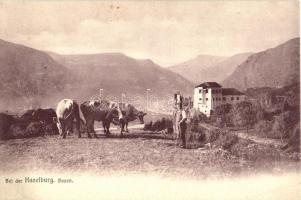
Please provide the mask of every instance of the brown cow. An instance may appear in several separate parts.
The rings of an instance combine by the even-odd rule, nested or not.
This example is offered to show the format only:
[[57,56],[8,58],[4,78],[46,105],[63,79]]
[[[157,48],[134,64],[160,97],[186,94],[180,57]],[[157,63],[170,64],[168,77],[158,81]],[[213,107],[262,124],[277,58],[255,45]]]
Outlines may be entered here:
[[119,108],[114,107],[110,102],[102,100],[101,102],[99,101],[88,101],[84,102],[80,105],[80,109],[84,117],[86,122],[87,128],[88,137],[91,137],[89,133],[94,133],[94,137],[97,137],[96,133],[94,129],[94,121],[102,121],[103,123],[104,131],[108,136],[110,133],[109,129],[110,127],[110,123],[112,122],[116,124],[119,118],[122,118],[121,113],[122,112],[117,109]]

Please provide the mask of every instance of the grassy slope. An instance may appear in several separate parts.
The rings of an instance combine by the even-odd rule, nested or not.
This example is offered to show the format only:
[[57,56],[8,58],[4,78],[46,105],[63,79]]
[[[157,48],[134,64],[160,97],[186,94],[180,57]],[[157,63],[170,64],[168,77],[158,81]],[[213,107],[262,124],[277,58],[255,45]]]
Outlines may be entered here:
[[[211,150],[207,149],[201,149],[189,150],[176,147],[175,142],[159,135],[149,134],[141,131],[137,131],[126,135],[123,139],[116,137],[116,131],[113,138],[98,138],[89,139],[85,136],[79,140],[76,136],[70,136],[65,140],[61,139],[57,136],[52,136],[4,141],[0,141],[0,150],[1,154],[0,161],[0,172],[14,172],[45,170],[51,172],[76,172],[81,173],[88,172],[101,175],[114,174],[124,174],[133,173],[154,174],[162,176],[201,177],[199,178],[214,177],[226,177],[236,175],[243,173],[252,173],[260,171],[256,163],[252,163],[232,155],[228,152],[216,148]],[[299,162],[289,162],[286,160],[278,159],[272,162],[266,163],[264,171],[271,172],[281,172],[286,171],[288,167],[295,170],[298,166]]]

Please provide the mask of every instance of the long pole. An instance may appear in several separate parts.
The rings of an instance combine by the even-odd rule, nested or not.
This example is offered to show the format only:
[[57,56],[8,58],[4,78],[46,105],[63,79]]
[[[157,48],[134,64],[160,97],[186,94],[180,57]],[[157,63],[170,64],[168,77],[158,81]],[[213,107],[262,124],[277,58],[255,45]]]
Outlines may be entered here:
[[100,99],[101,101],[102,95],[102,91],[105,89],[101,88],[99,90],[100,94],[99,92]]
[[125,95],[123,92],[121,95],[121,103],[123,103],[123,99],[124,100],[123,98],[125,97]]
[[149,93],[150,89],[147,89],[147,105],[146,109],[148,112],[148,110],[149,104],[148,106]]

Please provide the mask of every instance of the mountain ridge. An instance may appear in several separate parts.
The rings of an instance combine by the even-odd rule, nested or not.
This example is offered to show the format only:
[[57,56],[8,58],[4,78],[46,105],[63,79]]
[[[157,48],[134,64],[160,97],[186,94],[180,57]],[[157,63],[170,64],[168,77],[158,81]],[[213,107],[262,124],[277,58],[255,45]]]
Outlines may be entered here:
[[194,83],[194,84],[199,83],[200,80],[202,75],[202,71],[203,71],[209,68],[226,59],[227,57],[220,56],[204,55],[201,54],[192,59],[186,61],[178,64],[167,67],[169,70],[181,75],[182,76],[187,79]]
[[[148,88],[153,88],[154,92],[160,94],[166,92],[170,93],[172,91],[181,90],[185,93],[190,92],[191,83],[179,75],[169,71],[149,59],[134,59],[122,53],[102,53],[98,54],[81,54],[65,55],[53,54],[52,57],[58,62],[70,69],[73,69],[78,72],[80,79],[84,79],[89,76],[89,79],[95,81],[98,79],[102,79],[102,81],[97,81],[104,87],[110,88],[110,86],[106,83],[111,82],[111,84],[114,80],[123,81],[122,85],[115,83],[116,87],[123,87],[128,88],[125,90],[130,90],[130,85],[134,86],[134,90],[138,93],[147,89]],[[106,74],[115,75],[113,76],[106,76]],[[92,74],[89,72],[91,71],[95,72]],[[121,89],[117,92],[122,92]],[[172,83],[174,80],[174,86]]]
[[294,38],[275,47],[250,55],[248,59],[238,66],[234,72],[226,79],[221,83],[228,87],[234,87],[243,90],[248,88],[257,87],[283,87],[287,85],[291,84],[295,82],[299,82],[300,64],[299,56],[300,56],[299,48],[300,46],[300,38]]

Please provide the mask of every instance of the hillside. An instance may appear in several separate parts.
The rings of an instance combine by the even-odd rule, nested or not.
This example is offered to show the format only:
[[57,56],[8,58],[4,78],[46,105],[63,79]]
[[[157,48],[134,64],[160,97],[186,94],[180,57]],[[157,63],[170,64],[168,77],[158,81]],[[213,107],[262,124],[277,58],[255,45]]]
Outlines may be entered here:
[[59,92],[65,89],[71,79],[70,76],[65,76],[68,70],[64,67],[56,62],[48,55],[44,52],[20,45],[0,40],[0,92],[2,99],[18,97],[23,97],[44,96],[50,93]]
[[205,76],[204,73],[208,74],[207,72],[214,66],[223,61],[227,58],[226,57],[216,56],[204,55],[200,55],[195,58],[179,64],[172,66],[168,67],[168,69],[178,74],[179,74],[188,80],[192,81],[193,83],[197,83],[202,82],[207,80],[206,74]]
[[89,99],[99,94],[99,88],[103,88],[105,94],[115,96],[119,100],[122,93],[137,95],[145,99],[147,88],[151,89],[150,95],[161,97],[168,95],[172,98],[173,92],[180,91],[184,94],[188,94],[192,93],[193,84],[179,75],[161,67],[150,60],[137,60],[120,53],[110,53],[87,55],[61,55],[49,52],[44,52],[21,45],[0,40],[0,91],[1,99],[0,110],[12,109],[17,110],[21,110],[26,107],[37,107],[41,106],[48,107],[53,107],[61,98],[73,98],[80,101]]
[[252,53],[240,53],[242,54],[237,54],[230,57],[224,60],[209,68],[207,68],[201,71],[200,80],[198,83],[210,81],[221,82],[224,80],[233,73],[237,66],[245,61]]
[[119,95],[123,92],[129,94],[146,94],[146,89],[150,87],[152,95],[160,95],[169,94],[171,95],[178,90],[184,93],[191,93],[193,87],[192,83],[175,73],[161,67],[150,60],[137,60],[129,57],[121,53],[106,53],[100,54],[78,55],[61,55],[50,53],[50,54],[55,60],[74,72],[75,72],[80,80],[81,88],[86,88],[86,93],[91,95],[97,93],[99,88],[103,88],[106,94]]
[[299,38],[295,38],[288,41],[283,44],[267,50],[249,56],[247,60],[237,67],[237,68],[222,84],[223,86],[228,87],[233,87],[238,88],[242,90],[247,88],[258,87],[282,87],[291,84],[295,82],[299,82],[300,63],[299,56]]

